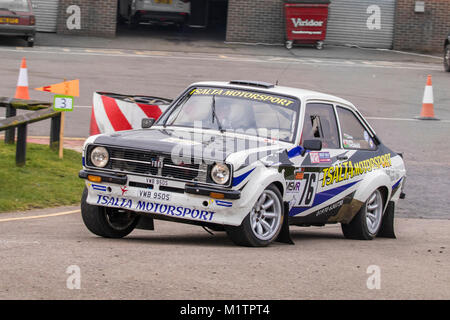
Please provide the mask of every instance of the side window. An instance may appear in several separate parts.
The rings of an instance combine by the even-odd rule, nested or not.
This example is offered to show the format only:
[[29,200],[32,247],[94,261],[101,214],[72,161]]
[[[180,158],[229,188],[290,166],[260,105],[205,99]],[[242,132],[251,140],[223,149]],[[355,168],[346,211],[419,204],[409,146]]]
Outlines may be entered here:
[[347,109],[341,107],[337,107],[337,111],[341,128],[342,134],[342,139],[343,147],[347,149],[352,149],[375,150],[376,146],[369,134],[364,127],[360,121],[353,112]]
[[314,103],[310,103],[306,105],[301,144],[304,140],[312,140],[317,139],[321,140],[324,148],[339,148],[339,136],[337,127],[337,123],[332,104]]

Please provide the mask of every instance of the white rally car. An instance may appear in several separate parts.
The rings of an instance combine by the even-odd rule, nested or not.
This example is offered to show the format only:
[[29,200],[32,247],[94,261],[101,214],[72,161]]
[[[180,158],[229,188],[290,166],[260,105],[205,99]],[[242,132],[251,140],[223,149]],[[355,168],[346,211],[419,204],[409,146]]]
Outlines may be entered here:
[[394,209],[398,199],[404,196],[403,189],[406,171],[402,157],[384,145],[352,103],[337,97],[316,92],[251,81],[232,81],[228,82],[204,82],[192,84],[178,97],[158,119],[142,119],[142,129],[90,136],[85,143],[83,153],[83,167],[78,176],[87,180],[81,203],[83,219],[88,229],[97,235],[116,238],[124,237],[135,228],[153,229],[153,218],[198,225],[215,230],[224,230],[236,244],[250,246],[264,246],[276,241],[291,243],[288,226],[321,226],[332,223],[341,223],[345,238],[370,240],[377,236],[394,237]]

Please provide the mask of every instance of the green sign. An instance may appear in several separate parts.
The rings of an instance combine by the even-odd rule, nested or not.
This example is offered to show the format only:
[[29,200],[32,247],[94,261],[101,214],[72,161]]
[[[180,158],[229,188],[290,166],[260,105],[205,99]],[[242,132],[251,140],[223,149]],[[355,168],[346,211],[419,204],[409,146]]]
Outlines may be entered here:
[[54,101],[53,108],[55,111],[73,111],[73,96],[59,95],[55,95],[54,97]]

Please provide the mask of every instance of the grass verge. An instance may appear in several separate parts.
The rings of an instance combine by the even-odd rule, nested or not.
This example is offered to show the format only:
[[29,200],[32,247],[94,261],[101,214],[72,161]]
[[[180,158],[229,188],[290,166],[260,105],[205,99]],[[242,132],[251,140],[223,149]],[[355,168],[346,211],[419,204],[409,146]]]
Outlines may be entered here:
[[30,209],[79,204],[84,185],[84,181],[78,177],[78,173],[82,166],[81,161],[81,154],[75,151],[65,149],[63,161],[59,159],[57,151],[51,151],[47,145],[40,145],[27,143],[26,165],[23,167],[16,167],[15,162],[15,157],[16,145],[6,145],[0,142],[0,212],[26,210]]

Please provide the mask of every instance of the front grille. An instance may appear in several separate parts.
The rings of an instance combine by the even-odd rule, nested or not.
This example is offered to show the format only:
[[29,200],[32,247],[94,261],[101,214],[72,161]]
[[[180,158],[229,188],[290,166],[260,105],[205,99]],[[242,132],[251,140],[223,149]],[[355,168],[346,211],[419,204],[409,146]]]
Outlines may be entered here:
[[174,163],[171,158],[170,154],[125,149],[109,147],[110,157],[110,162],[107,167],[107,168],[117,172],[132,173],[143,175],[149,175],[177,179],[185,181],[207,183],[207,164],[198,164],[192,159],[185,160],[184,162],[180,162]]

